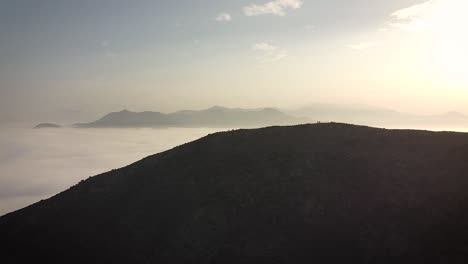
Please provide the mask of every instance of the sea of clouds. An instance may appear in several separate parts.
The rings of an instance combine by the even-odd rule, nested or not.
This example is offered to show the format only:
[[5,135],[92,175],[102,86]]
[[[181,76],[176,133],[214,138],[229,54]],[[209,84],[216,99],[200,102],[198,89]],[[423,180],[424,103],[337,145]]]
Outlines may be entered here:
[[196,128],[142,129],[76,129],[72,128],[52,129],[37,129],[0,127],[0,215],[16,210],[43,199],[48,198],[76,184],[80,181],[94,175],[128,165],[149,155],[164,151],[215,132],[220,129]]

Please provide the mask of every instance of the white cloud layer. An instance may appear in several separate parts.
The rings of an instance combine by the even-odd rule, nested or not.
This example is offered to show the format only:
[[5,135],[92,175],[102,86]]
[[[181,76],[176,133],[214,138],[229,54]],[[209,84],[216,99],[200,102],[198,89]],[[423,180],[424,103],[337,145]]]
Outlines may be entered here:
[[0,216],[4,214],[49,197],[76,184],[81,180],[86,179],[91,176],[127,165],[149,155],[157,153],[217,131],[218,129],[193,128],[181,129],[176,128],[164,129],[74,129],[70,128],[37,130],[29,128],[0,128]]
[[285,9],[297,9],[301,8],[303,4],[302,0],[274,0],[276,1],[271,1],[264,4],[253,4],[244,7],[244,14],[247,16],[254,16],[270,14],[270,15],[285,16]]
[[230,22],[232,20],[232,16],[228,13],[226,13],[224,12],[219,14],[213,19],[219,22]]

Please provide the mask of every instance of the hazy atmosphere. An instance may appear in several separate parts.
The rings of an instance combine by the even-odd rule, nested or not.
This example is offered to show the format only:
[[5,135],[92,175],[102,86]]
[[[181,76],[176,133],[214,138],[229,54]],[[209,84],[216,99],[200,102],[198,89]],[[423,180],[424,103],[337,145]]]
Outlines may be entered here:
[[123,110],[168,112],[184,109],[202,109],[217,105],[248,108],[265,107],[298,107],[312,102],[365,104],[418,114],[437,114],[451,111],[468,112],[467,36],[463,33],[468,22],[465,13],[468,4],[463,0],[400,0],[388,1],[342,0],[318,1],[311,0],[235,1],[179,1],[128,1],[116,0],[90,1],[54,1],[2,0],[0,6],[0,122],[16,123],[59,122],[70,123],[90,121],[109,112]]
[[[54,0],[33,1],[23,0],[3,0],[0,6],[0,214],[53,194],[89,176],[130,163],[138,159],[205,135],[204,127],[211,131],[240,127],[325,121],[337,121],[393,128],[415,128],[466,131],[468,126],[468,71],[468,37],[463,33],[468,22],[465,14],[468,4],[462,0],[402,0],[388,1],[342,0],[318,1],[311,0],[235,1],[160,1],[86,0],[82,1]],[[120,123],[106,122],[106,114],[125,109],[138,112],[151,111],[170,113],[163,121],[154,117],[139,124],[139,130],[132,131],[128,124],[135,121],[133,115],[128,121],[116,116]],[[61,130],[31,130],[35,125],[45,122],[68,127],[78,123],[97,128],[91,131],[68,129]],[[253,113],[246,110],[273,107],[283,112],[269,113],[270,121],[257,123],[267,115],[258,112],[257,119],[242,123]],[[233,120],[220,124],[225,115],[211,115],[210,109],[232,112]],[[99,131],[102,126],[116,128],[124,126],[125,130]],[[178,110],[203,110],[192,116]],[[180,120],[191,121],[192,125],[180,124]],[[170,130],[147,129],[162,126]],[[226,109],[212,106],[231,107]]]
[[261,263],[295,264],[390,263],[415,264],[468,263],[468,0],[66,0],[0,0],[0,260],[1,264],[42,263],[111,263],[115,264],[190,263],[256,264]]
[[218,130],[210,129],[110,129],[103,130],[95,129],[82,130],[76,129],[48,130],[35,130],[1,129],[0,134],[0,215],[23,207],[67,189],[80,181],[103,172],[122,167],[148,156],[196,139]]

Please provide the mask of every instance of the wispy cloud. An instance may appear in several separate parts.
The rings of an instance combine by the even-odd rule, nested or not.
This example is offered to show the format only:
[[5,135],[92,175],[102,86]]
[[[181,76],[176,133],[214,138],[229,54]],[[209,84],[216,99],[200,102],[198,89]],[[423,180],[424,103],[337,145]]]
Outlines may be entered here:
[[261,43],[257,43],[252,46],[252,50],[261,54],[258,58],[261,62],[272,62],[280,60],[286,57],[287,57],[287,55],[286,51],[268,43],[263,42]]
[[426,0],[425,2],[407,7],[394,12],[390,15],[391,19],[388,24],[395,28],[411,32],[434,33],[445,35],[447,32],[451,32],[452,36],[458,38],[467,34],[463,34],[466,31],[467,19],[466,11],[468,10],[468,0]]
[[108,40],[105,40],[101,41],[100,45],[104,52],[104,55],[109,58],[114,59],[118,57],[118,54],[113,50],[109,41]]
[[253,4],[244,7],[244,14],[247,16],[254,16],[270,14],[270,15],[285,16],[285,9],[297,9],[301,8],[303,4],[302,0],[276,0],[272,1],[262,4]]
[[360,42],[360,43],[349,45],[347,46],[350,48],[354,50],[364,50],[372,48],[378,45],[377,44],[376,42]]
[[221,13],[214,17],[214,20],[220,22],[228,22],[232,21],[232,16],[228,13],[224,12],[222,13]]
[[102,42],[101,40],[100,46],[103,48],[107,48],[111,45],[110,44],[108,40],[103,40]]
[[252,46],[252,49],[255,51],[260,51],[264,52],[269,53],[276,51],[278,48],[278,47],[272,45],[264,42],[260,43],[257,43]]
[[390,26],[401,29],[407,31],[418,31],[426,29],[430,25],[429,20],[432,13],[436,10],[436,5],[439,1],[434,0],[430,0],[425,2],[418,4],[413,5],[396,11],[391,14],[392,21],[389,24]]

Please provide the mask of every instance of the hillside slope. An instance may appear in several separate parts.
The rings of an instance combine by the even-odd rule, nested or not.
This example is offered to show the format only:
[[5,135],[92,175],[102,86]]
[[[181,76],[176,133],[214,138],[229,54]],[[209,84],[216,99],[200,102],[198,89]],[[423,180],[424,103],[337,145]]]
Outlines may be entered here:
[[1,263],[26,263],[28,258],[47,263],[410,263],[466,263],[468,257],[468,134],[458,133],[379,129],[334,123],[231,131],[213,134],[165,152],[148,157],[129,166],[93,177],[52,198],[0,218]]

